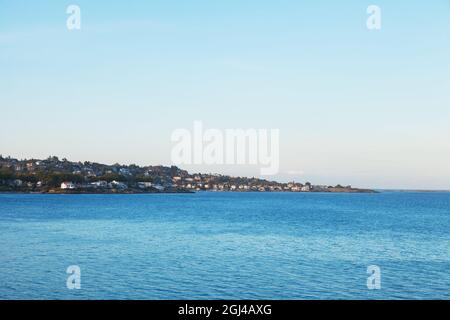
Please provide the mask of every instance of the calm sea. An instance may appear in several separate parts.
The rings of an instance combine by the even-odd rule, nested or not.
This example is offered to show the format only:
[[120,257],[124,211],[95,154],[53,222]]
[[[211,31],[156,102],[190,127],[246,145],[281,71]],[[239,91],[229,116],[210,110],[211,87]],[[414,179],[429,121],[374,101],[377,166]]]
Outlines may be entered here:
[[[0,299],[280,299],[450,299],[450,193],[385,192],[377,194],[262,193],[223,193],[120,195],[48,195],[0,194]],[[77,264],[81,270],[81,289],[68,290],[66,267]],[[381,269],[381,290],[369,290],[367,286],[367,268],[375,264]]]

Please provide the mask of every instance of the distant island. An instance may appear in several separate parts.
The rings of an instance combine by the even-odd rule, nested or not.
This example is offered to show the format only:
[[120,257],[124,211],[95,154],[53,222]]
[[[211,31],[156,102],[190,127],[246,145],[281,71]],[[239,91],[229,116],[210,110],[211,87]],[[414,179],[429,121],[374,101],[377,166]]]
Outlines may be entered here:
[[47,193],[59,194],[102,193],[190,193],[198,191],[235,192],[355,192],[371,193],[376,191],[365,189],[361,189],[340,185],[332,186],[314,185],[309,182],[303,184],[294,182],[284,183],[255,178],[235,177],[217,174],[190,173],[175,166],[151,166],[123,165],[117,164],[109,165],[92,162],[73,162],[53,156],[51,156],[44,160],[32,159],[19,160],[8,156],[4,158],[0,154],[0,192]]

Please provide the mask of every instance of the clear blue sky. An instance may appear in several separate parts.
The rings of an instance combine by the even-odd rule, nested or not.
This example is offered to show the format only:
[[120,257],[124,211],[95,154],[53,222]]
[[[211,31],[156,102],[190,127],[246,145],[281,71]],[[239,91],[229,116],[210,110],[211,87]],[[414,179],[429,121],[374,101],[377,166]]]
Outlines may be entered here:
[[[279,128],[281,137],[281,169],[277,179],[303,181],[327,184],[342,183],[365,187],[450,189],[450,0],[421,1],[256,1],[252,0],[202,1],[36,1],[0,0],[0,154],[22,158],[40,158],[55,155],[73,160],[88,160],[109,163],[170,164],[171,132],[178,128],[192,129],[193,120],[202,120],[208,128]],[[382,30],[369,32],[366,27],[366,7],[374,3],[382,8]],[[66,30],[66,7],[75,3],[81,7],[81,31]],[[196,166],[188,169],[196,171],[215,171],[238,175],[255,175],[253,168]]]

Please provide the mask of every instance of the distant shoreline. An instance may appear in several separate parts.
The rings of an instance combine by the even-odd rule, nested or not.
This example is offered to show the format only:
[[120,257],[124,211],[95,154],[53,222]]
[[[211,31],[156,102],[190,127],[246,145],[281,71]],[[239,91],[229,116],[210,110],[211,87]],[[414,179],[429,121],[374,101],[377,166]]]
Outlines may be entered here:
[[399,193],[406,192],[413,192],[430,193],[450,193],[450,190],[436,190],[418,189],[373,189],[380,192],[395,192]]
[[208,193],[236,193],[240,194],[251,193],[273,193],[282,194],[280,193],[289,194],[328,194],[326,193],[334,194],[338,193],[347,194],[361,194],[386,193],[390,192],[395,193],[450,193],[450,190],[426,190],[404,189],[354,189],[351,191],[317,191],[301,192],[279,191],[240,191],[218,190],[202,190],[196,191],[192,190],[158,191],[115,191],[94,191],[68,190],[66,191],[60,190],[52,192],[44,191],[24,191],[14,190],[8,191],[4,190],[0,191],[0,194],[41,194],[45,195],[62,194],[70,195],[71,194],[114,194],[120,195],[133,194],[185,194]]
[[277,182],[255,177],[235,177],[226,175],[210,173],[191,173],[175,166],[165,167],[160,165],[154,166],[121,165],[117,163],[112,165],[90,162],[74,162],[53,156],[43,159],[17,159],[9,157],[4,158],[0,154],[0,192],[37,193],[62,194],[118,194],[151,193],[194,193],[198,191],[225,192],[288,192],[359,193],[373,193],[377,191],[361,188],[356,188],[349,185],[318,185],[307,181],[303,183],[297,182]]
[[0,191],[0,194],[31,194],[54,195],[58,195],[62,194],[67,195],[90,194],[107,195],[128,195],[137,194],[135,195],[144,194],[185,194],[208,193],[227,193],[242,194],[255,193],[262,194],[266,193],[289,194],[348,194],[367,194],[380,193],[380,191],[366,189],[362,190],[334,191],[321,191],[299,192],[277,191],[215,191],[207,190],[193,191],[189,190],[183,191],[178,190],[176,191],[165,191],[161,192],[149,191],[122,191],[118,192],[108,191],[103,192],[87,191],[77,191],[73,190],[65,191],[60,190],[52,192],[26,191]]

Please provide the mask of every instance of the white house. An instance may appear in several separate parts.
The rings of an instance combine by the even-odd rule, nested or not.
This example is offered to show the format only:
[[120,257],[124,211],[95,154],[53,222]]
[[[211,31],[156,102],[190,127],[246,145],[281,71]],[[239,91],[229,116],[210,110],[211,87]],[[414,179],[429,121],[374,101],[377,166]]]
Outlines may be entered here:
[[165,188],[162,186],[158,184],[154,185],[154,188],[160,191],[163,191]]
[[142,189],[148,188],[152,187],[152,183],[150,182],[138,182],[138,187]]
[[108,184],[106,181],[95,181],[97,182],[92,182],[91,185],[95,187],[104,188],[106,188]]
[[119,171],[120,174],[125,175],[131,175],[131,173],[129,169],[127,168],[120,168]]
[[123,189],[127,189],[128,186],[125,183],[116,181],[115,180],[110,183],[110,185],[114,188]]
[[62,182],[60,187],[62,188],[60,189],[75,189],[75,185],[71,182]]
[[301,189],[302,192],[309,192],[311,188],[310,187],[309,185],[304,185]]

